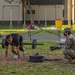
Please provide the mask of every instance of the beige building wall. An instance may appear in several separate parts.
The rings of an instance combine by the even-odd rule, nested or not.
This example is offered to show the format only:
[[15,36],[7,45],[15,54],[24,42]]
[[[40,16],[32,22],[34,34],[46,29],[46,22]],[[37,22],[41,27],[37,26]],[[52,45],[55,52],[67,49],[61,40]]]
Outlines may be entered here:
[[[31,6],[33,11],[34,9],[36,14],[32,14],[32,18],[35,20],[39,19],[38,18],[38,6],[36,4],[35,6]],[[25,13],[26,18],[25,16],[26,20],[31,20],[31,18],[30,14],[27,14],[27,10],[29,10],[28,5],[26,8],[26,15]]]
[[[19,3],[12,3],[12,4],[9,3],[4,1],[4,0],[0,0],[0,20],[2,21],[2,20],[9,21],[12,18],[13,21],[17,21],[19,16],[19,20],[22,20],[22,4],[19,4]],[[11,8],[12,8],[12,13],[11,13]],[[14,5],[11,7],[11,5]],[[3,15],[4,15],[4,18],[3,18]],[[4,10],[4,13],[3,13]],[[9,5],[9,7],[8,6]],[[17,7],[17,6],[19,6]],[[18,7],[20,7],[18,8]],[[18,10],[19,9],[19,11]],[[18,16],[18,15],[20,15]]]
[[[34,10],[35,10],[35,14],[32,15],[33,20],[52,20],[59,19],[66,20],[67,22],[68,18],[68,0],[65,0],[65,4],[63,5],[47,5],[49,6],[45,5],[47,6],[43,5],[45,6],[41,5],[40,6],[38,5],[33,5],[31,6],[33,11]],[[11,4],[8,3],[3,0],[0,0],[0,21],[2,21],[3,19],[3,15],[2,17],[3,13],[3,6],[8,5],[12,6],[11,5]],[[8,21],[10,20],[10,11],[11,7],[4,7],[4,20]],[[18,20],[18,7],[12,7],[12,20],[16,20],[14,21]],[[22,4],[14,3],[12,5],[18,5],[19,7],[19,20],[22,20],[23,19],[22,12]],[[70,0],[70,20],[72,20],[72,0]],[[27,6],[25,17],[26,20],[30,20],[31,19],[29,14],[27,14],[28,7]],[[63,14],[63,9],[64,11],[64,17]],[[75,14],[74,17],[75,19]],[[75,3],[75,0],[74,1]]]
[[[64,10],[65,12],[64,11],[65,14],[64,19],[67,20],[68,20],[68,0],[65,0]],[[72,20],[72,9],[73,5],[72,4],[72,0],[70,0],[70,13],[69,11],[70,16],[70,20]],[[75,6],[74,8],[74,13],[75,11]],[[75,4],[75,0],[74,0],[74,4]],[[75,19],[75,14],[74,17]]]
[[[34,10],[35,10],[35,14],[32,14],[33,21],[34,20],[50,20],[63,19],[64,18],[63,15],[64,5],[45,5],[47,6],[43,5],[45,6],[41,5],[39,6],[37,5],[33,5],[31,6],[33,11]],[[30,20],[30,14],[27,14],[26,12],[26,20]],[[28,6],[27,9],[28,11]]]
[[69,12],[70,16],[70,20],[72,20],[72,0],[70,0],[70,14]]
[[68,2],[67,1],[69,0],[65,0],[64,11],[64,20],[67,20],[68,16],[68,13],[67,15],[68,11]]

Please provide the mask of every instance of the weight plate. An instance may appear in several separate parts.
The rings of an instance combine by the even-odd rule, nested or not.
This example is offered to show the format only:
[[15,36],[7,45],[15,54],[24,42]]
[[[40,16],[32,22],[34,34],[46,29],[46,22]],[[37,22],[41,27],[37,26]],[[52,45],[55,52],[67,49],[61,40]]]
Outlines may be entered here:
[[2,48],[5,48],[5,39],[2,39]]
[[35,49],[36,47],[37,42],[36,39],[33,39],[32,42],[32,49]]

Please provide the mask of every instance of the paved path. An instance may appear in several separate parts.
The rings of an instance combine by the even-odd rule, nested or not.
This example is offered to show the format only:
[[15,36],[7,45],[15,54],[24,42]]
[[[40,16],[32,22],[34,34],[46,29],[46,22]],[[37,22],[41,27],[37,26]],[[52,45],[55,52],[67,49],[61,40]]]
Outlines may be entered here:
[[[32,35],[31,38],[31,39],[35,39],[34,38],[38,40],[59,40],[59,37],[53,34],[34,34],[36,35]],[[29,38],[28,34],[22,34],[22,35],[25,41],[26,40],[30,40],[30,36]],[[61,38],[65,38],[62,34],[61,37]]]
[[[59,36],[57,36],[53,34],[34,34],[36,35],[32,35],[31,38],[31,39],[35,39],[34,38],[38,40],[59,40]],[[22,35],[25,41],[26,40],[30,40],[30,36],[27,35],[29,34],[22,34]],[[65,38],[62,34],[61,36],[60,34],[61,38]],[[5,34],[4,36],[6,36]]]

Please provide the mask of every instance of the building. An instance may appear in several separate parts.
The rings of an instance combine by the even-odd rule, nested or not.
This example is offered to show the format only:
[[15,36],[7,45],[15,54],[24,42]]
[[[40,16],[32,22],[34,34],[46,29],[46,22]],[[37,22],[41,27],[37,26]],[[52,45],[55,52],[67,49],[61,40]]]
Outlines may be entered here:
[[20,4],[16,2],[14,2],[10,3],[10,0],[7,2],[4,0],[0,0],[0,23],[1,25],[4,21],[5,24],[10,24],[12,21],[14,25],[14,23],[17,24],[19,22],[17,21],[22,21],[22,4],[20,2]]
[[[53,25],[55,24],[55,20],[57,19],[61,19],[63,22],[63,24],[67,24],[74,23],[75,17],[74,12],[75,12],[74,8],[75,10],[74,6],[75,0],[32,0],[34,1],[30,0],[29,1],[30,1],[30,5],[28,7],[28,1],[27,3],[25,6],[25,15],[24,12],[24,3],[19,3],[21,4],[17,3],[14,3],[14,2],[11,4],[7,2],[3,1],[5,0],[0,0],[0,11],[1,9],[0,16],[0,23],[1,25],[2,21],[8,22],[7,23],[11,21],[11,20],[15,23],[18,21],[20,21],[22,24],[24,21],[25,20],[27,24],[31,23],[32,20],[35,24],[44,24]],[[12,11],[11,9],[12,6]]]
[[[34,1],[30,0],[30,2],[32,10],[32,18],[36,25],[38,23],[39,24],[43,24],[47,23],[48,25],[51,24],[52,25],[53,24],[54,26],[55,22],[56,19],[60,19],[64,20],[64,8],[65,0],[32,0]],[[29,22],[31,18],[29,17],[31,16],[27,7],[26,19],[27,23]]]

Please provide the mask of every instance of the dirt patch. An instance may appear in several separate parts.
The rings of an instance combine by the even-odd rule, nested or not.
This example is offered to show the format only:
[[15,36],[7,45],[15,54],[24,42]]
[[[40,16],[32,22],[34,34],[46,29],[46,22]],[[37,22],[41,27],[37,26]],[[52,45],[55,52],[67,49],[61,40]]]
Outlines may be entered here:
[[55,64],[62,64],[64,61],[64,59],[62,55],[52,54],[47,54],[49,55],[45,55],[44,60],[45,58],[45,62],[47,62]]
[[[51,54],[47,54],[45,55],[44,56],[44,62],[41,63],[55,64],[64,64],[64,62],[68,61],[64,59],[63,55]],[[13,55],[10,55],[8,58],[8,63],[12,63],[17,62],[17,60],[13,58]],[[26,57],[21,56],[21,61],[27,63],[31,63],[27,61],[30,59],[29,58],[29,55],[24,56]],[[4,55],[0,55],[0,62],[4,62]],[[74,60],[74,62],[75,62],[75,61]],[[33,63],[33,62],[32,61],[32,63]]]

